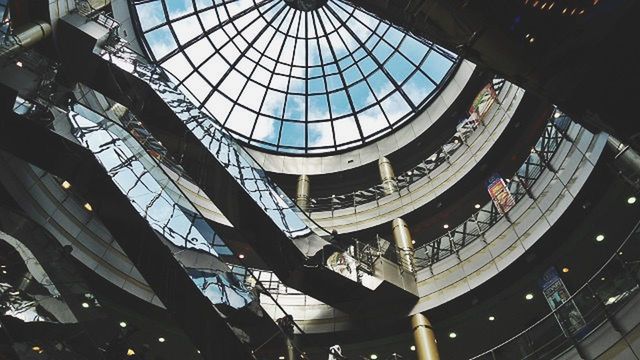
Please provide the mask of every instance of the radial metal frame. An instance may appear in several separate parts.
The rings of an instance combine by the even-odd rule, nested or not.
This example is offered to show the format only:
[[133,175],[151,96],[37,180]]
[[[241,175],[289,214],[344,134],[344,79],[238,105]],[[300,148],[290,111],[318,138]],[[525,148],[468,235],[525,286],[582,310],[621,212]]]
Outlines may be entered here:
[[[254,1],[253,6],[231,15],[226,7],[234,1],[225,1],[200,8],[196,6],[197,0],[191,0],[192,8],[188,13],[172,18],[165,0],[130,0],[131,13],[148,56],[161,66],[178,54],[183,54],[191,69],[182,79],[177,79],[178,86],[191,93],[191,98],[199,102],[199,108],[205,107],[215,93],[231,103],[231,109],[225,118],[217,118],[226,128],[245,143],[266,152],[307,155],[332,153],[355,149],[390,133],[420,114],[443,89],[459,64],[459,59],[453,54],[428,41],[414,37],[387,22],[377,19],[377,24],[372,26],[357,18],[358,14],[369,14],[358,8],[353,7],[343,0],[330,0],[329,4],[313,11],[299,11],[278,0]],[[252,39],[245,38],[242,32],[252,24],[238,27],[237,20],[255,10],[266,25],[259,31],[261,36],[268,28],[276,29],[268,40],[267,47],[279,44],[273,42],[279,30],[286,30],[276,58],[261,51],[257,60],[245,56],[251,51],[257,52],[253,46],[260,36]],[[232,62],[222,57],[229,67],[215,84],[208,79],[202,68],[226,46],[233,46],[240,55]],[[253,69],[244,77],[241,89],[236,96],[229,96],[218,89],[242,59],[248,59]],[[154,55],[147,35],[159,29],[169,30],[175,47],[159,58]],[[164,20],[144,30],[136,9],[140,4],[161,4]],[[181,44],[173,25],[194,15],[204,32]],[[231,114],[237,106],[243,112],[250,111],[253,115],[250,134],[242,133],[228,126]],[[433,88],[423,99],[413,99],[403,88],[420,73]],[[246,87],[252,82],[265,89],[256,111],[238,102]],[[423,68],[432,54],[439,54],[440,58],[452,63],[439,81]],[[196,64],[188,55],[186,49],[204,39],[215,51]],[[316,120],[309,120],[310,96],[323,96],[329,117]],[[332,144],[311,145],[310,126],[327,128],[327,121],[331,127]],[[411,70],[398,82],[385,66],[396,56],[411,65]],[[361,117],[370,110],[384,117],[384,127],[370,131],[362,130]],[[336,120],[357,126],[358,138],[342,141],[336,137]],[[409,110],[393,119],[383,105],[384,101],[398,95]],[[425,47],[426,52],[417,62],[400,50],[407,38]],[[285,94],[277,116],[264,112],[265,100],[270,92]],[[198,99],[184,82],[192,77],[205,80],[210,88],[204,98]],[[283,134],[287,132],[287,126],[304,126],[304,140],[299,144],[283,143]],[[254,138],[259,121],[272,121],[274,128],[274,141]],[[304,96],[304,114],[301,118],[286,117],[292,96]],[[351,91],[358,85],[365,85],[367,94],[374,96],[363,106],[357,106]],[[340,56],[336,50],[337,44],[327,41],[329,54],[324,54],[320,41],[334,33],[348,52]],[[391,91],[378,96],[370,78],[380,72],[384,83],[392,86]],[[332,105],[332,96],[346,96],[349,112],[334,115],[336,104]],[[354,21],[370,33],[366,39],[360,39],[349,26],[344,25],[349,21]],[[207,11],[215,11],[219,23],[209,28],[205,27],[202,14]],[[294,64],[297,44],[302,41],[306,47],[304,65]],[[267,84],[261,84],[251,79],[257,69],[271,73]],[[273,87],[274,75],[287,77],[286,91]],[[226,41],[217,47],[209,36],[217,31],[223,31]],[[372,54],[380,45],[392,50],[382,61]],[[293,41],[294,47],[291,59],[282,59],[283,51],[288,41]],[[312,92],[308,86],[311,80],[322,81],[322,92]],[[318,50],[319,64],[310,65],[310,46]],[[304,91],[293,91],[292,81],[304,81]],[[330,76],[339,77],[339,87],[331,88],[327,80]],[[349,71],[357,74],[357,80],[349,81],[344,74]],[[373,61],[373,71],[363,68],[363,61]],[[277,73],[276,69],[282,66],[288,67],[288,73]],[[401,35],[397,43],[393,43],[389,35]],[[348,40],[356,41],[357,46],[349,49]],[[304,76],[295,75],[293,70],[304,71]],[[266,14],[271,11],[277,13],[269,18]],[[264,63],[274,64],[270,70]],[[345,39],[343,30],[352,39]]]

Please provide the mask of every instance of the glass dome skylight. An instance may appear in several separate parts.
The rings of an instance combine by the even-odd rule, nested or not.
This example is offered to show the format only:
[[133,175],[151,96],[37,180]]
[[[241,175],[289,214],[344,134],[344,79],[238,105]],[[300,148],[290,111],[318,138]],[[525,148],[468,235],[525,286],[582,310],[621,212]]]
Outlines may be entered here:
[[431,43],[419,39],[341,0],[131,0],[149,53],[160,64],[177,78],[179,84],[194,101],[209,112],[240,140],[263,149],[284,153],[325,153],[359,146],[388,133],[419,113],[445,82],[456,59],[455,55]]

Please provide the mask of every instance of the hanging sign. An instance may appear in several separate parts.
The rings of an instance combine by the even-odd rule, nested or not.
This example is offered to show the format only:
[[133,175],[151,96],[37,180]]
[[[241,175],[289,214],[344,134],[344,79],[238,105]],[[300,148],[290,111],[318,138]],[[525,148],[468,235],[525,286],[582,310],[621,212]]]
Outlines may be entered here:
[[510,191],[503,178],[497,174],[493,174],[487,182],[487,190],[492,200],[501,214],[505,214],[506,213],[515,206],[515,200],[512,195]]
[[554,315],[566,338],[574,334],[585,328],[586,324],[585,320],[577,306],[571,297],[569,292],[556,270],[555,267],[550,267],[544,274],[542,278],[539,282],[544,296],[552,311],[555,311]]

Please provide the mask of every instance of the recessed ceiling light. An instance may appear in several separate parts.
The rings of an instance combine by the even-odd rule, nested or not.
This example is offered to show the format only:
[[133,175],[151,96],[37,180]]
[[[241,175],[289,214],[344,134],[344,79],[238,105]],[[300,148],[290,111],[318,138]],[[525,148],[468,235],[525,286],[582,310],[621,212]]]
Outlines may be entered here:
[[377,354],[371,354],[370,357],[371,360],[375,360],[379,358],[378,357]]
[[531,293],[527,293],[525,296],[525,299],[528,300],[532,300],[534,297],[535,296]]
[[18,67],[23,67],[23,63],[21,61],[17,61],[16,64]]
[[165,342],[165,338],[163,337],[159,337],[158,340],[160,343],[164,343]]
[[201,352],[200,350],[196,350],[196,351],[199,355]]
[[601,277],[601,281],[605,281],[606,278],[605,277]]
[[243,254],[239,254],[239,256],[237,256],[241,259],[244,259],[245,257],[245,255]]
[[127,356],[131,356],[135,355],[135,351],[133,349],[129,348],[127,351]]
[[35,352],[41,352],[42,349],[37,345],[36,345],[32,347],[32,350]]
[[567,267],[563,267],[562,270],[563,273],[567,273],[571,270]]
[[480,209],[481,205],[479,204],[475,204],[474,207],[476,209]]
[[628,204],[632,204],[636,203],[637,199],[635,196],[632,196],[628,198],[627,201]]
[[415,240],[412,240],[412,244],[415,244],[416,243]]
[[67,180],[63,181],[61,185],[64,189],[68,189],[71,188],[71,184],[67,181],[65,181]]
[[616,297],[611,297],[608,299],[608,303],[614,303],[616,301]]
[[489,316],[488,319],[490,321],[494,321],[495,319],[495,317],[493,316]]
[[279,356],[279,360],[284,360],[285,358],[285,356],[281,356],[283,355]]
[[410,349],[411,351],[415,351],[416,349],[415,345],[411,345]]
[[7,274],[7,271],[6,270],[2,270],[2,274]]
[[444,224],[443,227],[444,229],[448,229],[449,227],[449,225],[448,224]]
[[90,305],[86,302],[84,302],[80,305],[84,308],[89,308]]
[[88,203],[86,203],[85,202],[84,207],[87,211],[93,211],[92,205]]
[[457,334],[454,332],[450,332],[449,334],[449,338],[453,338],[452,339],[457,337]]
[[596,239],[597,242],[600,242],[604,240],[605,238],[606,237],[602,234],[598,234],[600,235],[597,235],[595,239]]
[[127,323],[123,321],[119,323],[119,326],[123,328],[125,328],[127,325]]

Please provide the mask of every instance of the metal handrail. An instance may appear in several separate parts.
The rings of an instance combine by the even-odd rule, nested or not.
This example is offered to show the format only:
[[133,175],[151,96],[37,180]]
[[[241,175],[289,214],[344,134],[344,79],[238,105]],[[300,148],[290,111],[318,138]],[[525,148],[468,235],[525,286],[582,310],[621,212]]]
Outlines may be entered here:
[[[471,128],[463,126],[432,154],[410,169],[394,178],[398,188],[393,193],[402,197],[407,192],[411,192],[411,186],[429,175],[444,164],[450,164],[450,158],[467,144],[467,140],[480,129],[484,129],[492,119],[485,120],[486,112],[479,117],[479,125]],[[343,194],[334,195],[326,197],[311,197],[308,209],[308,213],[342,210],[340,209],[354,208],[372,202],[378,202],[383,198],[389,195],[385,186],[381,184]],[[507,84],[503,78],[495,77],[491,83],[498,96],[515,85]]]
[[[482,207],[464,222],[448,231],[443,235],[416,248],[416,270],[424,269],[445,258],[458,253],[463,247],[480,238],[494,225],[503,218],[509,219],[507,214],[502,214],[494,203],[490,201]],[[507,185],[517,204],[522,198],[532,196],[530,190],[533,185],[541,176],[545,168],[551,171],[555,171],[549,168],[549,162],[553,157],[563,141],[567,140],[566,132],[572,121],[566,116],[555,110],[545,128],[543,134],[525,161],[512,177],[506,179]]]
[[583,291],[587,290],[591,291],[589,285],[595,281],[614,260],[618,260],[623,248],[628,244],[631,239],[635,239],[635,236],[640,234],[640,222],[637,222],[631,232],[599,269],[581,286],[574,293],[555,309],[550,312],[541,318],[532,325],[521,331],[507,340],[482,353],[470,358],[470,360],[478,359],[484,356],[490,355],[500,348],[511,342],[535,328],[551,317],[556,315],[564,306],[573,302]]

